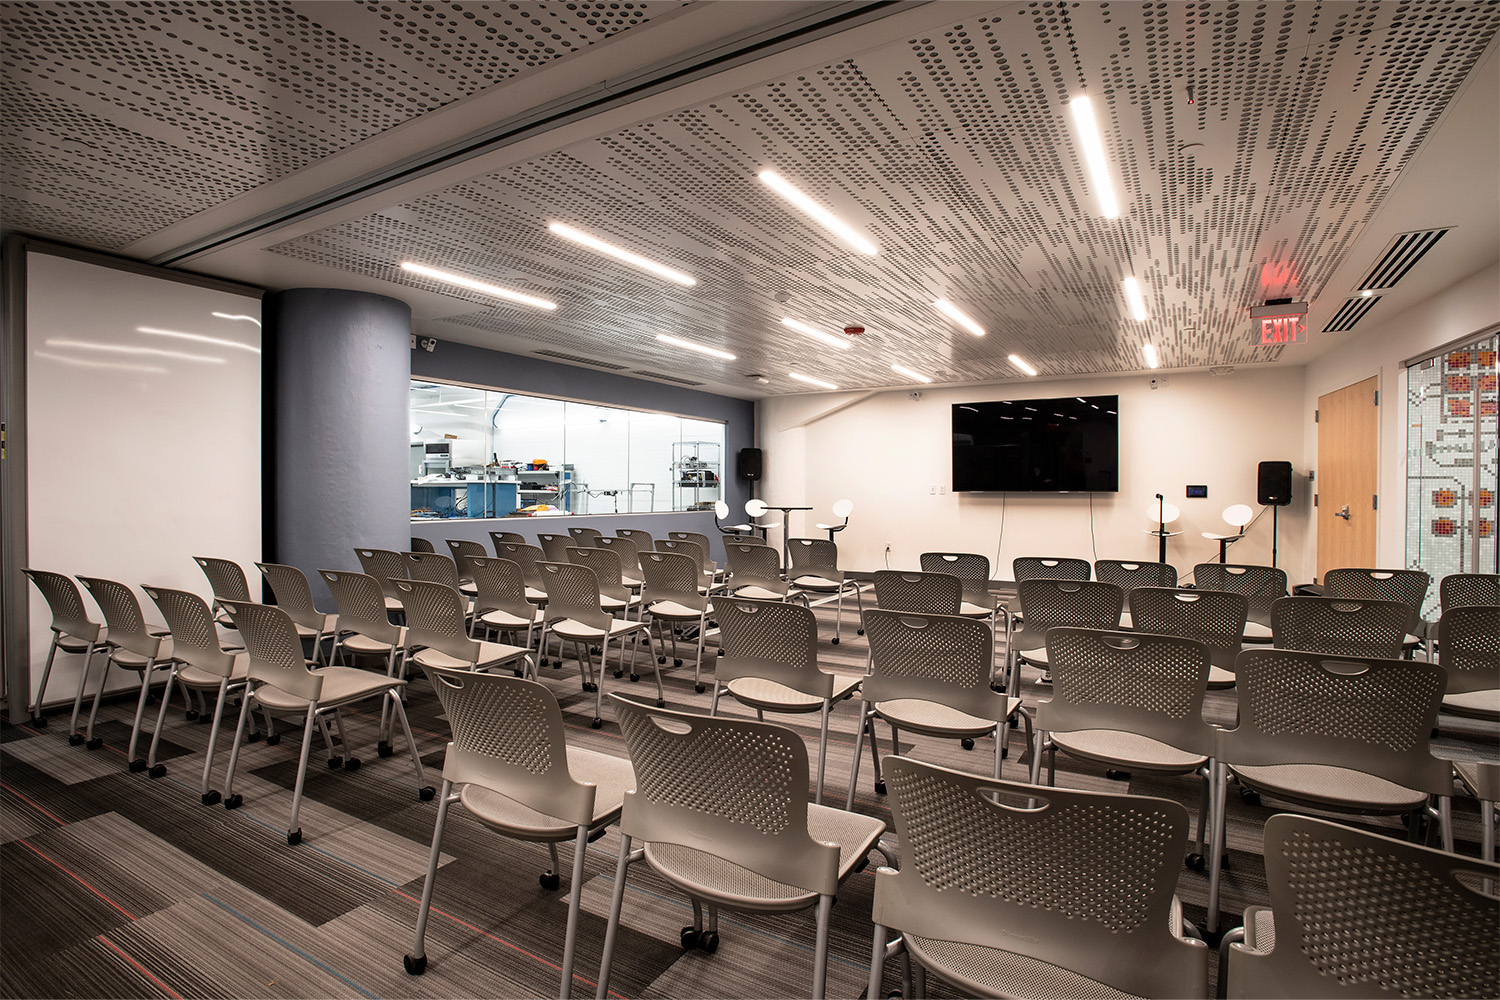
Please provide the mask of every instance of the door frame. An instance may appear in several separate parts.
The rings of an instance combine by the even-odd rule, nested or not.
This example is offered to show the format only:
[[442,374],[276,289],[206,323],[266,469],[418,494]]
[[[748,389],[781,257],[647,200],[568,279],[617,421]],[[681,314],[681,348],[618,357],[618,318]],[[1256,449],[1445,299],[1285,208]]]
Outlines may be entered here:
[[[1384,449],[1386,436],[1383,432],[1386,410],[1392,392],[1385,383],[1386,366],[1357,369],[1358,374],[1343,373],[1321,385],[1310,388],[1311,410],[1316,411],[1323,396],[1374,378],[1381,396],[1376,415],[1375,468],[1376,495],[1387,505],[1375,508],[1375,565],[1381,565],[1382,556],[1381,535],[1384,515],[1390,513],[1388,492],[1383,489],[1387,467]],[[1313,579],[1317,581],[1318,513],[1320,507],[1309,506],[1308,561],[1311,565]],[[1319,474],[1322,467],[1320,442],[1321,424],[1315,420],[1311,422],[1311,468]],[[1406,366],[1401,366],[1397,372],[1395,395],[1403,398],[1406,388]],[[1311,484],[1311,492],[1321,500],[1321,483],[1316,476]],[[1402,493],[1402,524],[1404,533],[1405,517],[1404,490]],[[1405,566],[1404,544],[1399,561],[1400,566]],[[1398,463],[1405,468],[1404,449]]]

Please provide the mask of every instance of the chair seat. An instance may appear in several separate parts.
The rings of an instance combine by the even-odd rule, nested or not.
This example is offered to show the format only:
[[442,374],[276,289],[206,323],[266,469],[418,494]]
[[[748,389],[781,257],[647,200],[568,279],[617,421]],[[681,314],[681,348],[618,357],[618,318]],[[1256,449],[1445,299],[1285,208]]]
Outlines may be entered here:
[[[116,665],[128,669],[143,670],[147,662],[147,657],[129,650],[115,647],[112,651],[112,659]],[[166,637],[160,643],[159,650],[153,661],[157,667],[164,667],[172,658],[172,638]]]
[[[773,880],[735,864],[692,848],[662,843],[648,843],[644,848],[646,860],[664,877],[694,897],[738,909],[774,911],[801,909],[816,901],[817,893]],[[840,849],[838,871],[840,881],[861,861],[886,829],[885,823],[876,818],[810,803],[808,807],[808,832],[814,841],[837,844]]]
[[1472,796],[1483,801],[1492,802],[1500,801],[1500,763],[1472,761],[1453,761],[1453,767],[1463,785]]
[[1260,953],[1268,953],[1274,950],[1276,940],[1274,918],[1274,914],[1270,907],[1255,906],[1247,908],[1244,914],[1244,926],[1245,936],[1243,944],[1249,950]]
[[832,524],[819,523],[814,526],[820,530],[831,530],[835,531],[842,530],[848,525],[842,524],[844,523]]
[[[997,727],[996,721],[973,716],[933,701],[907,698],[874,703],[874,710],[884,719],[898,728],[928,735],[954,737],[974,737],[993,734]],[[1019,698],[1007,698],[1007,717],[1015,712],[1020,703]]]
[[639,603],[639,598],[633,595],[627,600],[623,600],[605,595],[601,595],[600,602],[602,608],[609,611],[618,611],[628,607],[632,607]]
[[843,579],[835,580],[815,575],[795,577],[791,581],[794,585],[803,589],[816,592],[835,592],[844,585]]
[[[198,689],[217,689],[223,678],[219,675],[188,664],[184,664],[179,668],[178,679],[191,688]],[[235,655],[230,682],[235,683],[244,681],[248,671],[248,654],[240,652]]]
[[[727,682],[726,688],[737,700],[750,707],[787,712],[812,712],[821,710],[823,700],[769,679],[757,677],[739,677]],[[864,678],[857,676],[836,675],[833,687],[832,700],[836,702],[857,688]]]
[[[74,653],[86,653],[90,645],[89,641],[64,633],[58,633],[57,639],[59,648],[65,652]],[[101,629],[99,637],[95,643],[102,646],[107,640],[107,628]]]
[[1500,719],[1500,689],[1483,689],[1447,695],[1442,700],[1442,711],[1452,714],[1481,719]]
[[459,591],[466,596],[472,598],[477,596],[478,592],[478,588],[476,584],[472,582],[464,582],[459,585]]
[[480,617],[481,623],[502,629],[522,628],[542,623],[544,619],[544,612],[540,609],[535,609],[530,620],[521,617],[502,610],[497,609],[488,612]]
[[1108,764],[1120,764],[1136,770],[1149,770],[1176,773],[1195,770],[1207,763],[1208,757],[1185,752],[1153,738],[1125,731],[1095,729],[1048,734],[1058,747],[1074,755]]
[[712,604],[706,604],[704,610],[700,611],[686,606],[674,601],[667,600],[655,602],[646,606],[646,612],[654,617],[672,620],[694,620],[713,613]]
[[1236,682],[1236,675],[1232,672],[1217,666],[1211,666],[1207,685],[1211,689],[1218,689],[1234,687]]
[[1244,630],[1243,638],[1246,643],[1262,644],[1273,641],[1273,633],[1268,625],[1254,620],[1247,620]]
[[[528,654],[530,650],[526,648],[481,640],[478,658],[472,665],[472,669],[481,670],[515,661]],[[440,667],[454,669],[470,669],[471,665],[469,661],[459,659],[439,650],[429,647],[416,652],[412,658],[419,666]]]
[[[475,818],[491,827],[517,839],[543,841],[569,840],[576,836],[576,826],[570,822],[535,811],[512,798],[487,787],[471,783],[463,786],[460,792],[461,802]],[[581,748],[567,747],[568,769],[575,780],[596,785],[591,829],[613,822],[620,814],[624,794],[635,787],[635,779],[630,760]]]
[[530,586],[526,586],[525,591],[525,596],[527,601],[540,605],[546,605],[548,598],[546,592],[537,589]]
[[378,641],[361,633],[355,632],[346,635],[341,641],[341,645],[344,650],[360,653],[368,653],[389,654],[393,644]]
[[1269,794],[1312,806],[1334,806],[1356,811],[1400,813],[1413,810],[1426,803],[1427,793],[1408,788],[1382,778],[1351,769],[1321,764],[1291,764],[1244,766],[1231,764],[1229,769],[1251,787]]
[[[333,666],[310,671],[313,675],[323,677],[323,686],[318,702],[319,708],[333,708],[372,697],[393,687],[404,686],[408,682],[369,671],[349,667]],[[256,690],[257,700],[271,711],[305,711],[309,701],[265,683]]]
[[404,607],[400,599],[392,596],[388,596],[384,598],[384,606],[387,611],[403,611]]
[[958,612],[961,616],[977,618],[987,618],[995,613],[995,609],[982,606],[963,601]]
[[[572,619],[559,619],[548,626],[551,632],[571,640],[589,640],[602,638],[606,636],[605,630],[584,624]],[[643,630],[648,626],[644,623],[619,619],[612,619],[607,635],[611,638],[634,631]]]
[[750,599],[765,600],[781,600],[787,595],[755,585],[749,585],[733,589],[733,596]]

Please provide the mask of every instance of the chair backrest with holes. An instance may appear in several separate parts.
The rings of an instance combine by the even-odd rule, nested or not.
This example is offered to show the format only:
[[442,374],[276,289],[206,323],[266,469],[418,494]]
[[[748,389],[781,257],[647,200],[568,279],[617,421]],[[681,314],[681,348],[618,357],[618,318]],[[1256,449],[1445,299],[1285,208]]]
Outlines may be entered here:
[[738,538],[733,539],[725,538],[729,585],[731,590],[754,586],[783,596],[789,591],[789,585],[781,577],[780,553],[771,546]]
[[409,551],[422,552],[434,552],[435,548],[432,542],[428,539],[416,536],[410,536],[411,548]]
[[445,542],[456,565],[459,578],[462,583],[473,583],[470,561],[476,557],[482,558],[489,555],[488,550],[478,541],[462,539],[450,539]]
[[321,631],[326,625],[325,616],[316,610],[306,576],[299,568],[284,564],[256,563],[268,582],[275,598],[277,607],[281,608],[296,624]]
[[1430,740],[1446,685],[1446,670],[1435,664],[1413,661],[1334,657],[1319,653],[1260,647],[1240,652],[1236,665],[1239,718],[1237,729],[1219,732],[1217,758],[1235,765],[1326,764],[1374,774],[1406,787],[1443,795],[1452,794],[1452,765],[1431,756]]
[[1133,628],[1139,632],[1187,637],[1207,644],[1213,665],[1231,671],[1242,644],[1248,609],[1248,599],[1244,595],[1221,591],[1179,589],[1160,587],[1138,587],[1129,591],[1129,606]]
[[901,871],[881,868],[876,875],[873,915],[875,922],[923,938],[1001,949],[1071,971],[1132,996],[1206,997],[1210,950],[1201,942],[1176,938],[1171,921],[1177,866],[1187,843],[1188,815],[1182,804],[1159,798],[1039,787],[979,777],[896,756],[887,758],[885,774],[903,855]]
[[1176,569],[1170,564],[1158,562],[1140,562],[1116,560],[1097,560],[1094,564],[1094,576],[1097,581],[1117,585],[1127,592],[1140,587],[1152,587],[1173,588],[1177,587],[1178,577]]
[[1115,730],[1146,736],[1186,752],[1208,757],[1214,753],[1213,732],[1203,719],[1202,710],[1210,670],[1209,648],[1198,640],[1176,636],[1057,627],[1048,630],[1046,645],[1053,682],[1053,698],[1038,705],[1037,727],[1048,731]]
[[1018,597],[1025,610],[1025,627],[1011,636],[1018,649],[1033,650],[1044,647],[1047,629],[1059,626],[1111,630],[1118,629],[1124,604],[1124,592],[1114,584],[1056,578],[1036,578],[1020,581],[1018,585]]
[[563,534],[538,533],[538,543],[543,553],[544,559],[549,562],[567,562],[567,549],[575,544],[570,535]]
[[788,575],[793,582],[800,577],[816,576],[839,582],[844,576],[838,565],[838,544],[827,539],[807,538],[791,538],[788,543],[790,565]]
[[668,538],[675,541],[686,541],[695,543],[699,546],[703,570],[705,574],[712,572],[717,568],[712,559],[710,542],[707,536],[703,533],[687,531],[668,531]]
[[145,585],[142,589],[158,608],[173,638],[173,658],[221,677],[229,677],[233,672],[235,655],[222,649],[213,614],[202,598],[191,592]]
[[626,793],[620,831],[648,843],[680,846],[709,853],[772,880],[830,896],[837,889],[838,847],[813,841],[807,826],[809,766],[805,741],[792,730],[773,724],[656,709],[610,694],[637,780],[636,790]]
[[1347,598],[1301,596],[1280,598],[1273,604],[1271,625],[1274,645],[1279,648],[1375,659],[1393,659],[1399,657],[1407,631],[1409,608],[1401,602]]
[[77,578],[90,594],[103,612],[108,633],[107,638],[110,645],[119,647],[142,656],[155,657],[161,652],[161,638],[149,635],[137,598],[128,586],[115,581],[81,576]]
[[1249,599],[1248,618],[1269,626],[1272,603],[1287,595],[1287,577],[1285,571],[1275,567],[1257,565],[1202,563],[1196,565],[1193,572],[1194,586],[1199,589],[1225,591],[1242,594]]
[[628,603],[631,596],[630,590],[623,584],[623,572],[620,558],[617,552],[609,548],[588,546],[570,546],[566,551],[569,562],[588,567],[594,571],[600,595],[614,600]]
[[445,553],[427,552],[408,552],[403,554],[407,567],[407,574],[410,579],[439,583],[456,589],[461,585],[457,566],[453,559]]
[[1252,953],[1237,945],[1229,945],[1228,990],[1229,997],[1369,997],[1373,996],[1476,997],[1500,995],[1500,966],[1495,959],[1496,940],[1500,940],[1500,907],[1492,894],[1476,887],[1500,881],[1500,866],[1354,829],[1322,819],[1283,813],[1268,818],[1264,833],[1266,873],[1275,930],[1274,948],[1265,953]]
[[777,601],[721,598],[715,602],[715,615],[720,627],[720,644],[724,652],[715,669],[716,680],[723,683],[742,677],[765,678],[810,696],[827,699],[832,696],[834,676],[817,668],[817,624],[813,612],[805,606]]
[[210,557],[193,557],[210,584],[215,600],[228,600],[249,601],[248,583],[243,569],[233,560]]
[[573,545],[585,547],[591,547],[596,544],[595,540],[602,536],[602,532],[598,529],[584,526],[573,526],[568,528]]
[[1475,605],[1500,606],[1500,574],[1459,573],[1446,575],[1439,584],[1440,608],[1445,611],[1452,607]]
[[[385,604],[385,594],[376,578],[368,574],[320,569],[318,573],[330,591],[337,607],[340,629],[357,632],[376,642],[396,646],[404,645],[404,629],[391,623]],[[393,595],[399,594],[392,582],[391,587]]]
[[425,646],[470,663],[476,662],[480,654],[480,643],[470,638],[465,631],[466,598],[454,588],[442,583],[414,579],[396,582],[406,614],[408,644],[412,646]]
[[872,663],[871,672],[862,685],[862,697],[869,703],[909,697],[935,702],[983,719],[1003,720],[1008,712],[1008,698],[989,689],[993,664],[993,631],[984,620],[944,615],[926,615],[884,610],[867,610],[863,617]]
[[470,562],[477,591],[474,604],[476,614],[483,614],[497,610],[531,622],[536,608],[525,599],[526,582],[521,567],[513,560],[489,557],[474,557]]
[[525,536],[518,532],[505,530],[506,531],[490,531],[489,535],[492,545],[496,547],[496,554],[500,555],[498,547],[502,543],[519,544],[527,544]]
[[355,548],[355,553],[360,563],[362,572],[376,580],[384,597],[396,597],[397,593],[392,580],[397,579],[404,579],[408,577],[408,564],[403,553],[393,550]]
[[[705,580],[704,565],[705,560],[703,546],[694,540],[669,538],[657,540],[654,551],[685,555],[692,559],[699,572],[699,579],[701,584]],[[642,558],[644,574],[644,554]]]
[[570,619],[591,628],[609,630],[614,617],[602,608],[598,583],[594,571],[587,566],[565,562],[542,561],[537,564],[545,582],[548,601],[545,611],[546,620],[550,623],[563,619]]
[[1406,627],[1407,632],[1415,633],[1421,626],[1421,612],[1430,584],[1430,576],[1425,571],[1402,569],[1397,570],[1352,568],[1329,569],[1324,576],[1324,596],[1400,602],[1411,610]]
[[444,778],[455,783],[472,783],[498,792],[537,812],[586,827],[592,822],[595,786],[574,781],[569,773],[563,716],[554,696],[541,683],[504,675],[424,666],[454,736],[444,756]]
[[1060,579],[1080,581],[1090,580],[1092,568],[1087,560],[1071,558],[1053,557],[1018,557],[1013,560],[1013,578],[1017,583],[1033,579]]
[[297,697],[312,700],[320,698],[323,676],[309,671],[293,619],[280,607],[246,602],[225,602],[221,605],[231,619],[244,642],[249,659],[248,674],[250,680],[271,685]]
[[642,599],[647,609],[659,602],[673,602],[695,611],[704,610],[707,605],[707,598],[699,589],[701,570],[694,554],[683,552],[652,551],[641,554],[641,566],[643,577]]
[[615,532],[616,537],[631,539],[636,545],[638,552],[644,552],[652,550],[655,544],[652,535],[645,530],[628,528],[618,528]]
[[496,542],[497,557],[515,562],[521,569],[526,586],[545,592],[545,581],[538,567],[544,556],[539,547],[523,543],[514,543]]
[[605,536],[601,534],[592,543],[594,547],[607,549],[618,553],[622,574],[639,579],[641,570],[640,565],[639,552],[634,541],[628,538],[613,536]]
[[989,589],[990,579],[990,563],[986,556],[976,553],[928,552],[920,555],[921,571],[933,573],[947,573],[956,576],[962,581],[963,599],[978,606],[993,609],[997,601]]
[[964,596],[964,582],[957,576],[948,572],[924,572],[900,570],[878,570],[874,575],[874,590],[878,607],[882,609],[927,614],[955,615],[960,612]]
[[47,602],[53,618],[50,628],[54,631],[90,642],[97,640],[104,626],[89,620],[88,613],[76,584],[71,578],[59,573],[28,568],[22,571],[37,587]]
[[1500,606],[1480,606],[1454,607],[1445,611],[1440,621],[1441,646],[1440,661],[1447,672],[1447,694],[1455,694],[1500,688]]

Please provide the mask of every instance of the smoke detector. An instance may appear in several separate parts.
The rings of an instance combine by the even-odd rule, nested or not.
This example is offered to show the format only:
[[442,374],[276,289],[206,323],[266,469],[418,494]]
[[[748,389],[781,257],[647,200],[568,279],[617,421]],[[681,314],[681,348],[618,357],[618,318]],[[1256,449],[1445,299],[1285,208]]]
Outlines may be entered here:
[[843,327],[843,331],[846,335],[853,336],[858,336],[865,333],[865,327],[860,324],[848,324]]

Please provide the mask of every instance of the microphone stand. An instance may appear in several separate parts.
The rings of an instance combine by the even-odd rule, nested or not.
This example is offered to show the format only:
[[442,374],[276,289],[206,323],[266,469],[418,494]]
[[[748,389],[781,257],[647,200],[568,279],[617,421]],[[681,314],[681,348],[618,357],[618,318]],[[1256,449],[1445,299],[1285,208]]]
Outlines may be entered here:
[[1159,540],[1159,562],[1164,564],[1167,560],[1167,533],[1164,520],[1164,495],[1158,492],[1155,496],[1159,503],[1158,529],[1157,533]]

